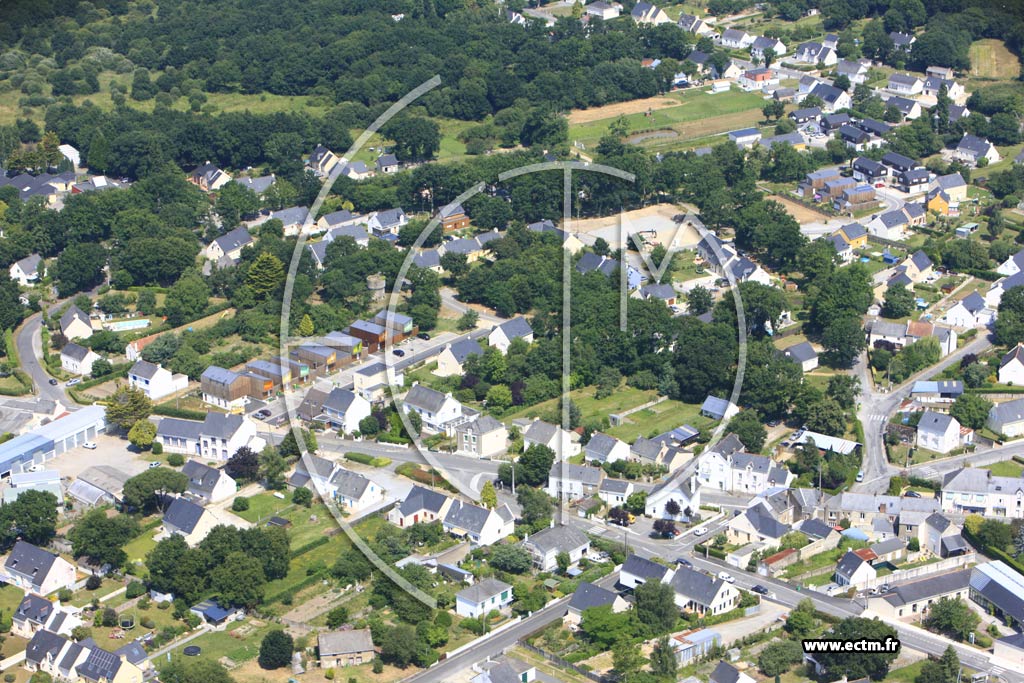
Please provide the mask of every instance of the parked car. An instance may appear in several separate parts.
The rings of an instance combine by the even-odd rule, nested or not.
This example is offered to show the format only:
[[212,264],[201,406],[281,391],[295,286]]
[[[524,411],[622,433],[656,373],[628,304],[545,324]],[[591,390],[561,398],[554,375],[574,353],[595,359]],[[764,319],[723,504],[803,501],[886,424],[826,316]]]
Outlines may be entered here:
[[676,563],[681,566],[687,567],[688,568],[692,568],[693,566],[692,562],[685,558],[680,557],[676,559]]
[[393,352],[394,355],[400,357],[404,357],[405,355],[405,351],[400,349],[394,349]]
[[97,448],[97,444],[94,442],[88,441],[84,443],[83,442],[82,447],[88,450],[94,450]]
[[262,419],[267,419],[272,415],[272,411],[264,408],[256,412],[256,416]]
[[430,340],[431,338],[430,334],[425,332],[420,332],[422,333],[417,334],[417,338],[423,340]]
[[769,592],[767,588],[759,584],[752,587],[752,591],[761,595],[768,595]]
[[694,535],[699,537],[704,535],[707,533],[707,529],[703,527],[698,528],[694,530]]
[[80,378],[75,378],[70,380],[66,383],[67,388],[68,387],[74,386],[78,384],[82,381]]
[[717,578],[730,584],[735,583],[735,578],[725,571],[718,572]]
[[904,493],[904,497],[913,498],[922,498],[921,494],[918,492],[911,490],[909,490]]
[[865,476],[863,471],[859,471],[856,476],[856,482],[863,482]]
[[154,469],[159,467],[163,464],[160,462],[151,462],[148,466],[149,469]]

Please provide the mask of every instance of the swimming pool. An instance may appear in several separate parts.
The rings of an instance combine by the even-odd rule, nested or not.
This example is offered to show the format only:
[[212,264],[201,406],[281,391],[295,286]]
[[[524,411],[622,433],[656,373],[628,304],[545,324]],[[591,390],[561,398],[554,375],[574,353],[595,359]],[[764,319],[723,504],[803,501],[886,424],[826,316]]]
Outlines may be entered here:
[[134,320],[129,320],[114,322],[106,324],[106,328],[113,332],[122,332],[146,328],[150,326],[151,323],[149,319],[136,319]]

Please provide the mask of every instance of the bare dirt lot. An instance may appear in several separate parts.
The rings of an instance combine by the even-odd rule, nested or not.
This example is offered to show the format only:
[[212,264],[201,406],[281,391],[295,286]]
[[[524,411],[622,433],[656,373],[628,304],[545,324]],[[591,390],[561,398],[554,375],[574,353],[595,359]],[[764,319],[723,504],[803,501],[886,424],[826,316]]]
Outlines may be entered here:
[[581,124],[619,116],[647,112],[645,111],[680,105],[680,101],[667,97],[660,96],[611,104],[584,110],[576,110],[570,113],[568,118],[570,124]]
[[827,215],[811,209],[797,202],[788,199],[779,195],[773,195],[768,198],[779,203],[801,224],[820,221],[824,218],[831,218]]
[[[677,249],[695,245],[701,238],[696,229],[691,226],[676,227],[673,218],[678,215],[697,211],[694,207],[684,204],[658,204],[622,213],[622,225],[628,235],[637,232],[646,232],[645,237],[666,245],[673,243]],[[573,221],[571,225],[573,231],[579,233],[584,242],[590,243],[598,237],[603,237],[608,243],[616,248],[620,246],[619,229],[619,215]],[[590,239],[584,236],[589,235]]]

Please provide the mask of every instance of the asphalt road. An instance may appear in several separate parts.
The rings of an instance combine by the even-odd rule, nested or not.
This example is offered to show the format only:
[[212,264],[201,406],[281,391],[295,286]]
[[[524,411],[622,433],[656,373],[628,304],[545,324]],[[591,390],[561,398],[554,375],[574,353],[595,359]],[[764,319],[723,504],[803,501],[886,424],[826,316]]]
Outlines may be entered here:
[[27,373],[33,381],[35,394],[41,398],[47,399],[59,402],[69,410],[76,410],[78,406],[65,393],[62,385],[53,386],[49,384],[50,376],[43,367],[41,360],[42,351],[40,331],[42,326],[42,318],[41,313],[36,313],[28,318],[15,333],[15,343],[17,350],[21,369]]
[[908,398],[914,382],[931,378],[970,353],[979,354],[991,346],[991,341],[986,334],[978,337],[932,366],[914,375],[904,382],[888,391],[877,391],[872,384],[865,353],[858,361],[854,369],[861,381],[862,392],[858,416],[864,428],[865,440],[862,467],[865,477],[865,481],[852,487],[853,491],[864,493],[884,493],[888,488],[889,477],[902,469],[888,464],[883,441],[884,432],[889,419],[904,399]]

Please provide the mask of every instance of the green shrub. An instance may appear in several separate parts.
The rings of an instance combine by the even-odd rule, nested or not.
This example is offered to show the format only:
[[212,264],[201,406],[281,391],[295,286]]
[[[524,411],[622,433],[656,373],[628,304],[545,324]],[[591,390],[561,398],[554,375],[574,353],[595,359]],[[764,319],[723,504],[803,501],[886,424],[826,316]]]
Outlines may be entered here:
[[89,576],[86,582],[86,589],[92,591],[97,590],[101,586],[102,582],[101,578],[95,574]]
[[141,596],[146,593],[145,585],[140,581],[131,581],[126,589],[126,597],[129,599],[133,599]]
[[172,453],[167,456],[167,460],[168,464],[174,467],[179,467],[184,465],[185,460],[183,455],[178,453]]
[[236,512],[240,512],[248,510],[250,506],[250,502],[248,498],[243,496],[240,496],[235,498],[232,504],[232,510]]
[[154,441],[151,448],[151,452],[155,455],[163,455],[163,447],[161,442]]
[[153,619],[148,616],[144,616],[140,621],[140,625],[144,628],[148,629],[152,629],[155,627],[155,623]]

